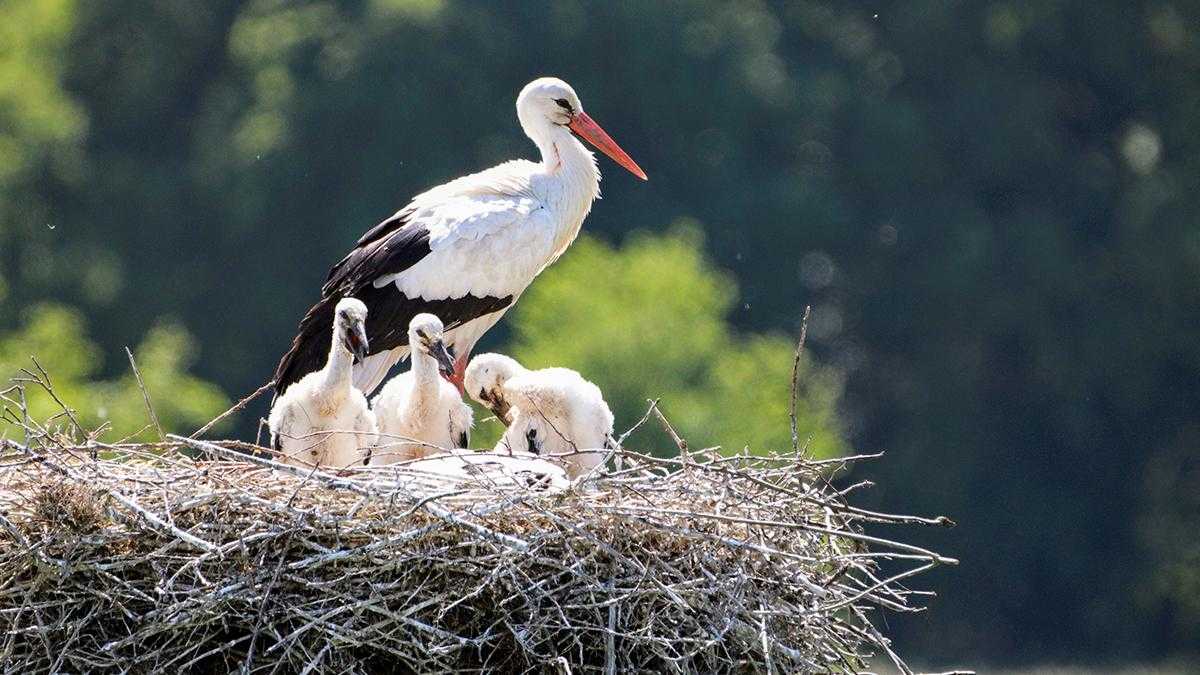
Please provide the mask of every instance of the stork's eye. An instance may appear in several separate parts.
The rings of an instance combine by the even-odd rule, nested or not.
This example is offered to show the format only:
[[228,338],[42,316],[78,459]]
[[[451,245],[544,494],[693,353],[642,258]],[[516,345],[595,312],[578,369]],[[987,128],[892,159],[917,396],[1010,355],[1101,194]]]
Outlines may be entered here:
[[564,109],[569,112],[573,112],[573,109],[569,101],[563,98],[555,99],[555,103],[560,107]]

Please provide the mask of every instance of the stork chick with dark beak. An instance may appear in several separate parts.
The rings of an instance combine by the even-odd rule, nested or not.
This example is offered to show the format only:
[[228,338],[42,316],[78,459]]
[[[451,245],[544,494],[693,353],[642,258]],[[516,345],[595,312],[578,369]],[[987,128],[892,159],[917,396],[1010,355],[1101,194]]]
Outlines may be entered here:
[[408,339],[412,356],[412,367],[410,371],[397,376],[385,384],[372,403],[381,433],[380,442],[371,460],[371,464],[386,464],[423,457],[444,451],[467,446],[473,421],[471,409],[462,399],[457,388],[446,379],[455,371],[455,362],[444,341],[442,322],[435,315],[424,313],[416,315],[409,324]]
[[[369,344],[365,327],[365,320],[358,320],[349,313],[340,315],[338,319],[342,324],[339,328],[345,350],[353,356],[353,363],[360,363],[369,355]],[[365,305],[363,311],[365,316]]]
[[336,304],[332,340],[324,367],[306,375],[286,390],[274,403],[268,420],[274,449],[282,452],[286,461],[302,465],[331,466],[341,468],[362,463],[376,439],[376,421],[364,395],[352,385],[352,366],[369,352],[365,325],[368,308],[355,298],[343,298]]

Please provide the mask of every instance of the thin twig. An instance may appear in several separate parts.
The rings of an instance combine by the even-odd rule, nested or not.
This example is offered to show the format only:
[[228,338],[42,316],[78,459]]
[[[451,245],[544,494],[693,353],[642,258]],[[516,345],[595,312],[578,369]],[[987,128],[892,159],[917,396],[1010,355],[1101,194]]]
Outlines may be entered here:
[[153,526],[158,529],[206,552],[212,552],[216,550],[216,546],[184,531],[174,526],[137,504],[133,499],[113,490],[108,490],[108,495],[143,518]]
[[663,427],[677,447],[680,453],[681,458],[686,459],[691,455],[686,441],[678,433],[674,427],[663,414],[659,408],[656,401],[651,401],[651,409]]
[[275,382],[271,380],[243,398],[227,410],[214,418],[188,437],[192,439],[197,439],[208,431],[214,426],[229,416],[240,411],[252,401],[273,387]]
[[39,385],[44,389],[66,414],[80,434],[84,432],[84,428],[75,416],[74,411],[67,406],[58,396],[55,392],[49,374],[42,366],[35,357],[31,355],[30,359],[34,364],[40,374],[40,378],[37,380]]
[[139,370],[131,350],[127,345],[125,350],[135,378],[141,392],[148,415],[157,433],[159,440],[165,440],[165,435],[151,401],[150,396]]
[[801,323],[800,334],[794,353],[792,367],[789,406],[789,417],[793,452],[800,454],[800,444],[798,430],[797,411],[797,399],[799,368],[802,354],[806,340],[808,320],[810,316],[811,306],[806,305]]

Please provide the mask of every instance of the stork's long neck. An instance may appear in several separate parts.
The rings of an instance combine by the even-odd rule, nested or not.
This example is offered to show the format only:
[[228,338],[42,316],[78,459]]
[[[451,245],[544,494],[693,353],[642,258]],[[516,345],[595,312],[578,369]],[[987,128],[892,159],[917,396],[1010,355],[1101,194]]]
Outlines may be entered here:
[[543,169],[546,179],[543,197],[547,203],[559,216],[560,229],[556,238],[556,255],[561,253],[575,238],[594,201],[600,194],[599,186],[600,176],[595,157],[566,127],[553,125],[530,135],[541,151]]
[[[412,350],[412,392],[405,400],[405,407],[400,414],[411,424],[423,426],[429,422],[430,414],[437,409],[435,404],[439,397],[440,377],[436,359],[415,346]],[[410,336],[410,345],[416,345],[417,336]]]
[[[412,351],[412,369],[414,384],[417,393],[422,395],[435,396],[440,385],[439,381],[440,375],[437,361],[434,357],[415,347]],[[410,344],[416,344],[413,337],[410,337]]]
[[322,374],[323,390],[332,393],[348,393],[352,385],[352,378],[353,356],[343,345],[344,339],[339,330],[335,329],[329,355]]

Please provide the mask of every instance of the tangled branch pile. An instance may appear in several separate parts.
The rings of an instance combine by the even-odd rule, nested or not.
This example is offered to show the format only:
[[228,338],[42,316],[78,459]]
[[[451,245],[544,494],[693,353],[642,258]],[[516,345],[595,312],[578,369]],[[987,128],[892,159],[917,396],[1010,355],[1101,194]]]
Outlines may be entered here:
[[860,671],[871,653],[887,653],[901,670],[908,671],[875,625],[877,610],[917,611],[916,592],[904,588],[902,580],[951,560],[921,548],[866,535],[863,524],[877,522],[945,524],[945,520],[892,516],[854,508],[826,479],[847,460],[814,461],[795,455],[726,457],[685,448],[672,460],[618,450],[608,473],[564,490],[447,481],[391,467],[366,467],[337,475],[300,469],[238,452],[248,448],[168,436],[162,443],[110,445],[25,426],[26,439],[0,441],[0,660],[6,672],[372,672],[460,670],[594,672],[639,671]]

